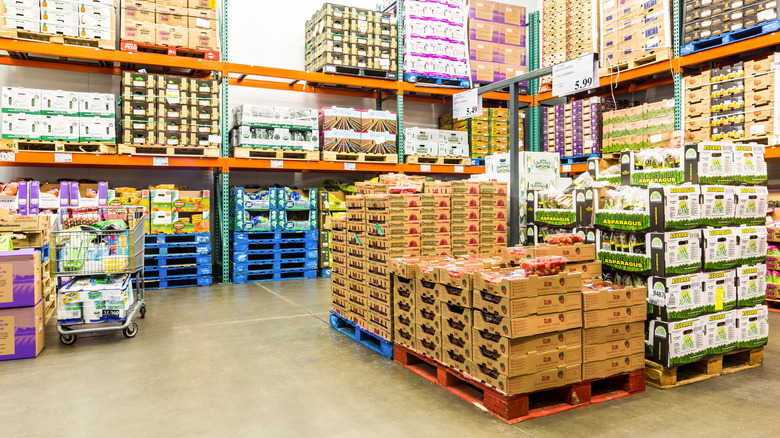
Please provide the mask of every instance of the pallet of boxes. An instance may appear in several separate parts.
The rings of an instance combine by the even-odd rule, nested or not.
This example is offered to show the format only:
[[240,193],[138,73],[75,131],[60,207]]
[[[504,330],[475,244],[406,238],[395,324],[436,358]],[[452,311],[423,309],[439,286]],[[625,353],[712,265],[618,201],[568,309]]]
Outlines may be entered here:
[[0,361],[6,360],[37,357],[45,346],[44,330],[45,324],[57,310],[57,301],[56,286],[50,265],[49,243],[51,235],[51,216],[37,213],[25,215],[15,213],[7,209],[0,209],[0,244],[4,248],[0,253],[0,275],[5,286],[4,293],[0,293]]
[[144,52],[164,54],[171,56],[184,56],[216,61],[220,60],[218,39],[219,23],[217,12],[217,3],[211,0],[121,0],[121,17],[120,50],[130,52]]
[[234,108],[231,112],[230,149],[231,156],[237,158],[255,158],[318,161],[320,157],[320,133],[317,109],[272,106],[245,104]]
[[669,2],[665,0],[649,2],[639,0],[618,2],[607,0],[601,0],[599,5],[601,10],[599,15],[600,21],[600,76],[607,76],[617,73],[668,60],[672,57],[672,35],[671,18],[672,10]]
[[0,28],[0,36],[8,38],[42,41],[58,44],[85,46],[111,50],[116,50],[116,0],[95,0],[87,2],[14,0],[4,2],[2,13],[3,24]]
[[468,139],[468,133],[449,130],[414,128],[406,128],[404,148],[405,162],[409,164],[430,164],[467,166],[471,164]]
[[326,107],[319,110],[319,125],[321,133],[321,148],[323,161],[345,161],[398,163],[397,135],[397,114],[391,111],[369,110],[362,110],[351,108]]
[[122,75],[121,90],[121,109],[120,122],[121,136],[119,150],[119,154],[200,157],[219,157],[221,144],[220,127],[220,98],[218,81],[211,79],[193,79],[179,76],[126,72]]

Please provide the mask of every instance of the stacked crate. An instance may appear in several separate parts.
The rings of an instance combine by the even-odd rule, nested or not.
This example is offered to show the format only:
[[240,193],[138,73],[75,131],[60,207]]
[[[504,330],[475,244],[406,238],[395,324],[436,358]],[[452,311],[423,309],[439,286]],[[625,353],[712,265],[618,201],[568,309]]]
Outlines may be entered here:
[[105,45],[101,44],[100,47],[114,49],[116,37],[116,0],[94,0],[90,2],[73,2],[59,1],[55,2],[14,0],[4,2],[2,14],[4,28],[81,38],[105,40]]
[[164,149],[160,153],[174,155],[177,148],[187,148],[191,152],[202,151],[202,156],[218,156],[221,144],[220,127],[220,89],[218,81],[210,79],[192,79],[179,76],[126,72],[122,75],[121,92],[121,116],[120,125],[122,131],[120,153],[136,153],[136,147],[155,147]]
[[684,24],[682,36],[683,44],[681,51],[683,55],[726,43],[726,37],[732,33],[751,29],[750,34],[755,35],[761,34],[764,30],[761,25],[768,25],[777,18],[775,2],[765,0],[759,1],[732,2],[725,0],[704,1],[686,0],[684,4]]
[[772,66],[780,61],[780,54],[774,53],[769,55],[707,70],[685,79],[686,118],[685,131],[685,139],[690,142],[709,141],[739,141],[771,139],[774,134],[774,104],[780,97],[775,86],[780,72],[774,71]]
[[601,154],[603,112],[613,106],[613,102],[597,97],[585,99],[542,109],[542,151],[558,153],[562,157],[576,157],[584,155]]
[[349,319],[361,328],[368,328],[368,301],[366,261],[366,243],[365,198],[361,195],[351,195],[346,197],[347,210],[346,215],[346,269],[347,291],[349,298]]
[[449,157],[469,157],[468,133],[464,132],[448,130],[431,129],[413,128],[405,128],[405,137],[404,152],[407,157],[407,161],[409,161],[408,156]]
[[567,0],[545,0],[543,4],[542,17],[542,67],[546,67],[579,57],[586,54],[598,52],[598,0],[589,0],[578,2],[571,2]]
[[659,0],[646,2],[638,0],[617,2],[610,0],[601,0],[601,49],[600,66],[602,70],[602,76],[669,59],[671,55],[672,39],[672,31],[670,18],[671,12],[669,1]]
[[319,249],[319,240],[317,226],[317,190],[302,191],[286,188],[255,189],[236,187],[231,192],[232,211],[231,256],[231,279],[235,283],[313,278],[317,276]]
[[[479,241],[481,254],[496,254],[507,245],[508,198],[508,186],[506,182],[484,181],[478,184],[480,206],[479,211],[480,232]],[[453,182],[453,191],[461,193],[465,192],[470,193],[473,188],[468,183],[464,184]]]
[[320,144],[318,113],[316,109],[304,109],[248,104],[244,104],[234,108],[231,112],[230,146],[234,156],[238,155],[234,149],[239,148],[247,148],[264,150],[287,151],[318,151]]
[[337,67],[363,68],[382,72],[385,79],[397,79],[397,26],[394,14],[327,3],[306,22],[306,47],[305,62],[307,71],[334,73],[338,71]]
[[[508,152],[509,148],[509,117],[508,110],[503,108],[485,108],[480,115],[466,120],[453,120],[451,112],[440,116],[439,123],[441,129],[467,132],[472,158],[484,158],[489,155]],[[524,112],[520,111],[519,116],[518,131],[520,152],[524,149]]]
[[603,112],[603,134],[602,153],[618,153],[625,150],[637,150],[655,147],[666,147],[674,145],[674,98],[664,101],[648,103],[633,107]]
[[330,250],[332,255],[331,278],[331,310],[345,318],[350,319],[350,303],[348,287],[346,259],[347,255],[346,226],[346,216],[339,216],[331,219],[330,224]]
[[122,0],[121,15],[121,49],[127,51],[137,51],[138,44],[185,48],[209,52],[206,59],[219,60],[219,53],[212,53],[219,50],[218,37],[219,24],[216,3],[212,0]]
[[392,291],[393,307],[393,341],[416,351],[416,280],[414,277],[414,270],[405,271],[401,270],[402,266],[393,265],[393,287]]
[[451,227],[451,210],[450,208],[451,198],[449,193],[424,193],[419,195],[421,208],[420,217],[420,255],[424,257],[435,256],[450,256],[452,247],[450,225]]
[[480,239],[481,235],[480,210],[480,195],[473,186],[467,187],[463,184],[458,183],[452,186],[451,204],[452,208],[451,218],[452,248],[452,255],[456,257],[471,254],[480,254]]
[[[372,158],[382,157],[388,162],[397,162],[397,116],[395,112],[374,110],[361,110],[350,108],[327,107],[319,110],[319,124],[321,132],[321,141],[322,159],[326,161],[337,161],[345,158],[351,160],[365,161],[365,154],[371,154]],[[357,157],[343,154],[358,154]]]
[[526,44],[526,7],[510,5],[489,1],[471,1],[469,7],[469,40],[471,72],[471,81],[486,83],[495,82],[516,76],[527,71]]

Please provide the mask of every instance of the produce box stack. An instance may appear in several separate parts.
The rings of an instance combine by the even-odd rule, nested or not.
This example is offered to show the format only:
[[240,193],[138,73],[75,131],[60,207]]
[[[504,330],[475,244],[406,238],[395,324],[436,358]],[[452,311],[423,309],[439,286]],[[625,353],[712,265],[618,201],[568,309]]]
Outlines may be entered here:
[[490,154],[490,140],[489,113],[489,109],[483,109],[481,115],[464,120],[453,120],[453,130],[468,132],[471,149],[471,154],[472,158],[483,158]]
[[320,230],[319,244],[320,246],[320,267],[323,277],[327,277],[330,273],[332,265],[333,259],[331,240],[332,227],[331,226],[331,220],[337,217],[344,216],[346,211],[345,200],[345,193],[341,190],[336,190],[321,188],[319,191],[319,215],[320,219],[318,223]]
[[[468,141],[471,146],[471,158],[484,158],[490,155],[508,152],[509,144],[509,121],[507,109],[499,108],[485,108],[481,115],[465,120],[453,120],[451,112],[440,116],[439,125],[442,130],[454,130],[468,133]],[[519,138],[519,151],[524,150],[524,112],[520,111],[519,118],[518,132]]]
[[639,150],[647,148],[677,146],[673,144],[674,136],[674,99],[644,104],[635,107],[605,111],[603,115],[603,153],[618,153],[625,150]]
[[[244,104],[234,108],[231,112],[231,118],[230,145],[231,149],[242,148],[282,151],[319,151],[320,145],[320,135],[317,109],[305,109],[248,104]],[[236,150],[232,153],[236,157]]]
[[[386,157],[389,162],[397,161],[397,115],[393,112],[387,111],[359,110],[351,108],[326,107],[319,110],[319,124],[321,131],[321,141],[322,159],[328,161],[339,160],[339,154],[369,154]],[[356,158],[362,161],[361,157]]]
[[[4,28],[72,37],[106,40],[100,47],[114,50],[116,37],[116,0],[97,0],[89,2],[41,2],[16,0],[5,2],[2,15]],[[51,42],[64,42],[52,38]]]
[[451,255],[452,246],[451,235],[451,195],[448,193],[425,193],[420,196],[421,213],[420,211],[420,255],[424,257],[435,256],[447,256]]
[[438,263],[425,265],[415,265],[415,308],[414,319],[416,324],[415,331],[415,344],[417,352],[434,360],[442,362],[442,314],[441,301],[437,300],[436,293],[438,274]]
[[516,76],[527,71],[526,21],[527,16],[525,7],[489,1],[472,1],[469,5],[469,56],[471,67],[471,78],[473,82],[486,83],[496,82]]
[[[479,213],[480,231],[479,235],[480,253],[493,255],[498,253],[507,246],[508,197],[508,186],[506,182],[490,181],[482,181],[477,184],[479,192]],[[459,190],[462,186],[453,182],[453,191]],[[468,184],[463,184],[470,193],[472,186]],[[471,220],[472,211],[469,211],[469,219]]]
[[[207,52],[206,59],[219,60],[219,45],[218,40],[219,22],[217,12],[217,3],[212,0],[122,0],[121,15],[121,50],[134,52],[138,50],[138,44],[184,48]],[[169,54],[177,52],[169,50]]]
[[459,131],[415,128],[405,128],[405,139],[404,152],[407,157],[412,155],[419,156],[450,157],[469,157],[469,138],[468,133]]
[[331,218],[330,223],[331,246],[330,247],[333,259],[331,271],[331,310],[345,318],[352,320],[350,312],[350,296],[347,273],[347,266],[346,262],[347,254],[347,235],[346,226],[347,220],[345,215]]
[[594,97],[569,103],[556,105],[552,108],[543,109],[542,116],[542,150],[548,152],[556,152],[562,157],[576,157],[584,155],[600,154],[602,145],[602,128],[603,112],[613,106],[613,102],[598,97]]
[[778,18],[773,11],[776,5],[771,2],[764,1],[752,2],[730,2],[722,0],[717,0],[710,2],[703,2],[691,0],[685,0],[684,5],[683,45],[681,51],[683,55],[702,50],[727,41],[724,39],[730,34],[750,29],[758,35],[762,30],[761,26]]
[[397,22],[394,14],[326,3],[306,22],[305,40],[306,44],[305,61],[307,71],[331,73],[343,73],[362,76],[363,72],[355,69],[368,69],[376,71],[370,76],[376,76],[378,71],[384,74],[384,78],[393,80],[397,79]]
[[774,84],[780,81],[780,72],[772,70],[772,65],[780,61],[780,54],[774,53],[769,55],[703,71],[699,74],[685,78],[686,119],[685,126],[685,138],[687,142],[720,141],[753,141],[771,138],[776,132],[774,112],[774,102],[780,99],[778,91]]
[[573,3],[566,0],[544,0],[542,10],[542,68],[563,62],[586,54],[599,52],[598,35],[598,0],[592,0]]
[[367,245],[365,199],[363,195],[358,194],[346,196],[347,211],[346,216],[346,247],[347,251],[346,262],[347,290],[349,298],[349,319],[360,327],[368,330],[368,285],[366,253]]
[[121,116],[121,142],[120,153],[135,153],[139,147],[156,147],[164,155],[174,155],[177,148],[188,148],[192,153],[196,149],[202,150],[201,156],[218,156],[221,145],[219,83],[214,79],[192,79],[178,76],[125,72],[122,77]]
[[405,27],[403,36],[404,52],[404,80],[415,83],[421,79],[445,80],[447,84],[466,88],[470,87],[469,52],[468,47],[469,31],[467,27],[468,9],[464,2],[429,2],[421,0],[404,1],[404,21]]
[[777,247],[780,242],[780,228],[776,222],[767,225],[768,237],[768,250],[766,262],[767,269],[766,276],[766,298],[767,302],[776,305],[780,300],[780,271],[780,248]]
[[637,1],[628,1],[618,2],[611,0],[600,0],[601,55],[600,59],[601,77],[671,58],[672,36],[670,3],[665,0],[649,2]]
[[[16,87],[2,87],[2,127],[0,134],[3,139],[9,139],[75,142],[96,142],[112,144],[116,143],[115,112],[115,98],[113,94],[108,94],[32,89]],[[115,153],[115,148],[104,145],[98,152],[105,153]]]
[[397,114],[391,111],[371,110],[361,110],[361,127],[360,132],[361,144],[360,151],[372,154],[377,154],[390,155],[397,154]]
[[393,279],[392,300],[393,298],[393,341],[417,352],[416,339],[416,283],[414,266],[411,264],[407,264],[406,259],[394,259],[392,263]]

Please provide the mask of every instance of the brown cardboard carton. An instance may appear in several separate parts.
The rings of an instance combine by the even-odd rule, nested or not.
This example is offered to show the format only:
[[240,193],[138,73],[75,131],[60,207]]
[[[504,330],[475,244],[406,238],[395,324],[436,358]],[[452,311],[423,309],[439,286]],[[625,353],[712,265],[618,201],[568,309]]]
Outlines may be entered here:
[[450,221],[446,220],[437,220],[433,221],[429,220],[421,221],[421,229],[420,234],[424,235],[429,234],[445,234],[449,235],[450,231]]
[[137,21],[123,20],[121,31],[121,39],[141,43],[155,44],[156,42],[157,29],[156,24],[142,21]]
[[453,208],[458,207],[462,207],[479,208],[480,204],[480,195],[476,194],[456,193],[452,193],[451,204]]
[[480,181],[462,180],[459,181],[452,181],[452,193],[455,194],[461,193],[468,194],[480,194]]
[[633,322],[642,321],[646,320],[646,309],[645,305],[641,304],[626,307],[612,308],[582,312],[583,316],[583,328],[603,327],[612,325],[625,324],[629,324]]
[[421,207],[436,207],[449,208],[451,204],[450,198],[450,194],[442,194],[424,193],[418,196],[420,196]]
[[530,257],[537,257],[560,256],[566,258],[568,263],[577,262],[584,262],[596,260],[596,251],[595,244],[588,244],[576,243],[578,244],[564,246],[541,244],[529,249],[529,253],[534,254]]
[[521,318],[514,318],[504,317],[480,311],[474,311],[474,328],[481,330],[486,329],[492,332],[497,332],[506,337],[511,338],[518,338],[559,331],[564,331],[582,326],[582,311],[576,311],[563,312],[554,314],[534,315]]
[[526,355],[533,352],[556,350],[563,347],[570,346],[581,345],[582,341],[582,332],[579,328],[562,332],[556,332],[528,337],[515,339],[503,337],[498,333],[485,329],[479,330],[475,328],[472,330],[473,348],[483,347],[488,350],[496,352],[503,356],[509,357]]
[[581,287],[581,282],[582,276],[578,273],[561,273],[557,275],[540,277],[541,276],[532,275],[527,278],[503,278],[497,284],[488,282],[483,275],[476,273],[472,276],[473,288],[476,290],[482,290],[494,295],[515,299],[544,295],[558,294],[579,291]]
[[178,27],[187,28],[188,24],[187,15],[189,10],[185,7],[169,6],[157,3],[155,6],[156,16],[156,23],[172,27]]
[[473,308],[511,318],[520,318],[531,315],[558,313],[581,309],[581,299],[579,293],[574,292],[556,295],[546,295],[535,297],[524,298],[511,300],[505,297],[495,296],[483,291],[475,291],[473,295]]
[[466,289],[440,284],[436,284],[434,291],[436,299],[444,303],[447,303],[465,307],[472,307],[472,293],[470,289]]
[[598,278],[602,276],[602,265],[600,261],[592,261],[594,262],[574,263],[567,263],[565,272],[574,273],[580,273],[583,279],[590,278]]
[[602,285],[607,287],[600,289],[593,288],[589,286],[584,286],[582,290],[583,306],[583,310],[587,311],[612,308],[617,307],[629,307],[643,304],[646,300],[646,292],[645,288],[635,287],[613,286],[607,283]]
[[0,361],[7,360],[37,357],[45,346],[44,327],[44,300],[40,299],[35,306],[0,309]]
[[191,29],[203,29],[218,32],[218,21],[216,17],[216,11],[188,8],[187,27]]
[[486,366],[510,377],[531,374],[564,366],[582,364],[582,348],[580,344],[574,346],[563,346],[558,349],[538,352],[532,352],[526,355],[504,356],[483,346],[474,348],[472,361],[476,364]]
[[474,364],[471,375],[475,378],[491,386],[508,395],[513,395],[526,393],[564,386],[570,384],[575,383],[581,380],[582,371],[580,365],[564,366],[558,368],[524,376],[509,377],[487,367]]
[[473,323],[473,313],[472,309],[447,303],[443,303],[441,307],[441,320],[443,326],[448,327],[457,331],[461,331],[471,327]]
[[465,327],[460,330],[453,328],[448,325],[444,325],[442,329],[442,341],[443,349],[446,349],[454,351],[462,355],[467,359],[472,360],[472,346],[471,327]]
[[188,34],[188,39],[189,47],[194,49],[215,51],[219,49],[218,42],[218,36],[217,32],[203,29],[194,29],[190,28]]
[[634,333],[631,338],[627,338],[623,340],[617,340],[605,343],[595,344],[587,344],[583,346],[583,362],[586,363],[605,360],[623,356],[628,356],[636,354],[642,354],[644,351],[644,336],[640,333]]
[[456,220],[461,221],[480,221],[480,207],[465,207],[451,210],[451,219],[454,224]]
[[133,1],[126,1],[122,2],[121,15],[122,24],[126,21],[144,22],[152,24],[156,23],[155,3],[150,1],[135,0]]
[[[480,234],[477,232],[470,232],[456,231],[452,230],[452,245],[479,245],[480,239]],[[478,221],[476,227],[478,229],[479,225]]]
[[618,357],[601,361],[586,363],[582,365],[582,380],[598,379],[614,375],[644,368],[645,364],[644,359],[644,353]]
[[401,327],[395,326],[393,340],[398,343],[408,347],[416,351],[416,347],[417,343],[414,331],[414,329],[410,329],[406,327]]
[[442,362],[448,366],[463,373],[468,374],[471,369],[473,369],[473,363],[464,356],[446,345],[442,345]]
[[435,360],[441,360],[441,354],[442,340],[440,335],[428,335],[417,332],[416,339],[416,350],[417,352]]
[[187,28],[179,26],[170,26],[163,24],[156,24],[155,40],[155,44],[177,47],[188,47],[188,35]]
[[[478,238],[478,233],[480,229],[480,222],[477,215],[477,219],[458,219],[452,218],[450,223],[451,233],[476,233]],[[475,214],[478,215],[478,209],[477,209]]]

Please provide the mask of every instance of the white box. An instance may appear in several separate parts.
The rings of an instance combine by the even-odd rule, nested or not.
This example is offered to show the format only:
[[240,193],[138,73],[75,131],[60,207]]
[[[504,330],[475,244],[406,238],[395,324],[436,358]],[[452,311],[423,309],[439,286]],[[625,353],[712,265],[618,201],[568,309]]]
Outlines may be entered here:
[[115,13],[112,2],[84,2],[82,1],[78,3],[78,8],[80,15],[89,14],[96,14],[105,16],[110,17]]
[[766,344],[768,337],[768,313],[766,305],[761,305],[750,308],[737,310],[737,348],[751,348]]
[[70,91],[56,90],[41,90],[41,115],[67,115],[78,116],[79,112],[79,93]]
[[405,155],[421,155],[440,156],[439,143],[434,141],[424,141],[406,140],[404,147],[404,151]]
[[528,174],[554,176],[560,175],[560,155],[556,153],[544,152],[523,152],[521,155],[522,163],[525,163],[524,172]]
[[11,113],[2,113],[2,138],[7,139],[17,139],[38,140],[40,137],[40,130],[41,116],[37,114]]
[[94,117],[81,117],[79,120],[79,133],[80,141],[93,141],[115,143],[116,141],[116,126],[114,118]]
[[[89,13],[79,12],[78,19],[79,26],[97,28],[112,30],[113,16],[109,13]],[[106,8],[107,10],[111,10],[113,8]]]
[[2,87],[2,113],[17,113],[40,114],[41,106],[41,90],[16,87]]
[[700,316],[704,328],[708,354],[721,354],[726,353],[734,349],[738,336],[736,322],[736,317],[737,311],[730,311]]
[[8,16],[3,16],[3,27],[36,32],[39,32],[41,28],[41,24],[40,19],[35,19],[19,18]]
[[469,145],[452,145],[444,143],[439,143],[439,156],[458,157],[469,157]]
[[78,12],[78,5],[75,1],[67,0],[40,0],[40,5],[41,9],[45,9],[67,11]]
[[41,9],[37,2],[23,1],[4,1],[2,5],[4,9],[4,16],[14,18],[33,20],[40,19],[41,15]]
[[79,118],[61,115],[48,115],[46,116],[41,116],[41,125],[40,139],[46,141],[79,141],[80,137]]
[[116,111],[116,103],[114,94],[92,93],[79,93],[79,117],[95,117],[114,118]]
[[77,26],[79,21],[79,16],[78,12],[45,8],[40,8],[40,19],[42,23],[45,22],[55,24],[71,26]]
[[91,38],[109,40],[115,40],[116,31],[108,29],[93,27],[88,27],[78,26],[78,36],[85,38]]
[[66,24],[54,22],[42,21],[40,23],[40,31],[51,34],[59,34],[67,36],[78,36],[78,28],[75,21],[73,24]]
[[405,128],[405,134],[406,138],[410,141],[417,142],[438,142],[438,138],[440,130],[436,129],[412,128]]

